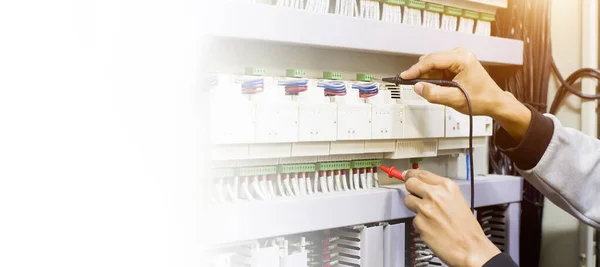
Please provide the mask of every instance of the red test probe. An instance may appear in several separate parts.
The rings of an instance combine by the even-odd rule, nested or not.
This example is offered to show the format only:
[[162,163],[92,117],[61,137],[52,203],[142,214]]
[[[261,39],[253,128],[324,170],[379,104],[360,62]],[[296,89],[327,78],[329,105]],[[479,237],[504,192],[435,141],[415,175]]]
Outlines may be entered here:
[[398,170],[396,170],[395,166],[389,167],[381,165],[381,166],[377,167],[379,168],[385,172],[387,173],[389,178],[395,178],[404,181],[402,172]]

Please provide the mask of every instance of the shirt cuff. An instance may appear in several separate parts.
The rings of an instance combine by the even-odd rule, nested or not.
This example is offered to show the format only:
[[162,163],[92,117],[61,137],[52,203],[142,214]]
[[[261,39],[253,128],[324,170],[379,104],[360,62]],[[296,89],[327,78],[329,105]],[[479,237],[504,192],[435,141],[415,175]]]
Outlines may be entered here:
[[524,170],[529,170],[536,166],[544,154],[552,138],[554,130],[554,124],[552,119],[546,117],[529,105],[525,105],[531,110],[532,116],[530,126],[521,142],[518,142],[508,134],[504,128],[499,128],[496,132],[494,142],[496,146],[514,162],[519,169]]
[[482,267],[518,267],[518,266],[507,253],[499,253],[483,265]]

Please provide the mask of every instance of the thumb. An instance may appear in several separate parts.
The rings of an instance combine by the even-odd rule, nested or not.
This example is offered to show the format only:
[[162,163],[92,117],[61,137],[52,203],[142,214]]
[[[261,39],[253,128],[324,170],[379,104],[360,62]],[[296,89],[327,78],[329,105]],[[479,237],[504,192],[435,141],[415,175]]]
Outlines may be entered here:
[[457,94],[461,94],[459,89],[451,87],[446,87],[424,82],[416,83],[414,87],[415,92],[424,98],[431,103],[444,105],[452,107],[462,104],[456,102],[457,98]]

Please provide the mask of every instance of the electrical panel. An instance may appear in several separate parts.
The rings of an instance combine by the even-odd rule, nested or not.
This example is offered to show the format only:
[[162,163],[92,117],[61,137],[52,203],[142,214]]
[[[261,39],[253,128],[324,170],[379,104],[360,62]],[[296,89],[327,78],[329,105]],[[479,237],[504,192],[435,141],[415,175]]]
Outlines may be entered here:
[[[361,8],[335,8],[336,3],[328,1],[321,3],[317,0],[297,1],[242,3],[240,10],[229,8],[222,9],[239,17],[249,14],[259,18],[225,31],[224,36],[254,40],[248,45],[227,45],[216,48],[221,54],[210,68],[214,73],[207,76],[206,88],[210,93],[211,176],[206,182],[209,188],[206,201],[215,218],[229,230],[227,243],[216,241],[218,249],[212,250],[210,266],[310,267],[323,266],[365,266],[372,267],[445,266],[427,247],[413,229],[411,219],[414,215],[403,206],[398,195],[403,189],[395,187],[384,188],[389,181],[377,167],[388,160],[402,168],[417,167],[420,161],[441,165],[459,175],[468,143],[468,117],[444,106],[429,103],[414,91],[413,86],[398,86],[382,82],[380,78],[394,75],[409,62],[392,63],[374,51],[398,53],[396,47],[390,50],[388,42],[362,42],[351,35],[340,38],[329,38],[331,31],[319,36],[318,30],[308,32],[297,29],[291,21],[309,21],[326,25],[345,25],[351,29],[371,25],[359,19],[336,20],[341,17],[359,17],[366,20],[382,20],[382,30],[402,24],[412,25],[404,28],[411,32],[424,28],[434,37],[436,28],[446,36],[453,37],[454,32],[469,33],[457,36],[480,42],[478,35],[489,35],[495,8],[488,8],[491,2],[473,6],[466,1],[402,1],[398,3],[369,1],[341,3],[345,5],[361,4]],[[484,146],[492,130],[492,120],[485,117],[474,117],[475,144]],[[499,247],[511,242],[508,234],[499,239],[497,218],[488,219],[489,211],[481,211],[481,224],[495,226],[486,231]],[[277,18],[277,27],[296,29],[292,35],[271,31],[270,17]],[[381,211],[381,203],[391,203],[396,203],[393,210]],[[280,14],[263,3],[268,3],[287,9]],[[423,54],[421,47],[413,51],[399,54]],[[230,221],[244,223],[243,227],[228,226]],[[281,216],[274,224],[271,212]],[[268,46],[261,46],[261,39],[271,41]],[[386,193],[385,197],[371,199],[373,195]],[[243,66],[246,64],[268,66],[269,68]],[[354,51],[332,51],[338,48],[349,48]],[[491,55],[489,62],[498,61],[497,55]],[[351,212],[340,212],[349,206],[353,207]],[[326,224],[317,222],[322,218],[329,218]],[[237,38],[226,39],[233,43],[240,42]],[[295,44],[280,50],[279,45]],[[392,218],[372,218],[383,214]],[[236,3],[224,3],[225,7],[232,7]],[[308,69],[287,68],[299,65]],[[376,75],[357,71],[374,71]],[[291,9],[304,9],[312,12],[296,11]]]

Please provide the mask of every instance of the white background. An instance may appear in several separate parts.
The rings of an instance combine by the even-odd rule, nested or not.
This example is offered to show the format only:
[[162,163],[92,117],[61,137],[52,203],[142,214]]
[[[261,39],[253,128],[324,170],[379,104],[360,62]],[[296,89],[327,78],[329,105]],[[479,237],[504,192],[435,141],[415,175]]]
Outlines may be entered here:
[[71,0],[46,1],[9,0],[0,2],[0,266],[186,266],[197,263],[199,254],[199,170],[201,166],[201,123],[196,81],[197,63],[196,1],[108,0]]

